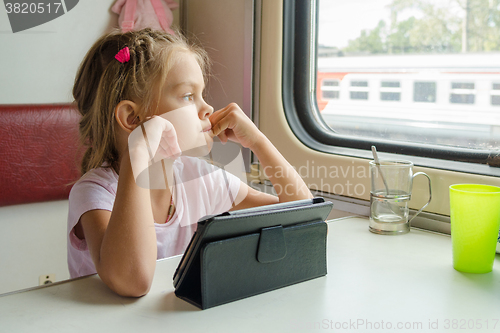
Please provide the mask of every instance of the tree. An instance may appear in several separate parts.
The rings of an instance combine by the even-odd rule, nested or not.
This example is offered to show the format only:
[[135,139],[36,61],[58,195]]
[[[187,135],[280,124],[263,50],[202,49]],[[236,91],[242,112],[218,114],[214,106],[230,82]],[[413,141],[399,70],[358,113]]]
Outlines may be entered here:
[[414,52],[413,47],[410,42],[410,37],[411,31],[415,25],[416,21],[415,17],[411,17],[404,21],[395,23],[395,27],[390,30],[394,31],[387,36],[388,49],[388,53],[410,53]]
[[499,0],[461,0],[460,5],[466,13],[465,19],[467,20],[463,27],[467,29],[465,32],[466,40],[463,42],[466,43],[466,51],[476,52],[485,51],[496,51],[500,50],[500,19],[499,21],[500,7]]
[[[350,41],[347,47],[343,51],[351,53],[368,53],[372,54],[385,53],[448,53],[461,52],[500,51],[500,0],[450,0],[446,3],[442,1],[437,3],[431,0],[394,0],[387,8],[391,11],[391,21],[389,25],[382,19],[373,30],[363,30],[358,38]],[[420,15],[414,15],[404,20],[398,20],[398,16],[402,16],[406,10]]]
[[380,20],[376,28],[370,31],[362,30],[360,36],[354,40],[350,40],[347,47],[343,50],[344,52],[361,53],[368,53],[373,54],[382,53],[386,53],[385,42],[384,44],[386,22],[382,20]]

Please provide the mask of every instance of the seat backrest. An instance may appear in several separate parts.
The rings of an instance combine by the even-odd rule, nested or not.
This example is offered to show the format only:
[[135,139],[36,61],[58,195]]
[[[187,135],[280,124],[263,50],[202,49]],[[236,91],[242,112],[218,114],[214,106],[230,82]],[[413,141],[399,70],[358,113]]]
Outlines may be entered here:
[[81,155],[81,151],[78,141],[78,124],[81,116],[72,104],[45,104],[43,105],[0,105],[0,206],[63,199],[67,199],[73,182],[80,178],[79,161]]

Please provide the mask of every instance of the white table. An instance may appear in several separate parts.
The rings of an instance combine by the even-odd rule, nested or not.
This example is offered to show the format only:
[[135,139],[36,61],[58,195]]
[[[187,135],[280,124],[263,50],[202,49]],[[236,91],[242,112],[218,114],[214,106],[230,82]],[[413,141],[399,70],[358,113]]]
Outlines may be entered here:
[[493,273],[475,275],[457,272],[452,268],[451,237],[413,229],[407,235],[391,236],[376,235],[369,232],[367,219],[352,217],[329,221],[328,250],[328,272],[327,276],[202,311],[174,296],[172,282],[172,276],[180,260],[179,256],[159,261],[151,290],[148,295],[138,299],[125,298],[112,293],[96,275],[0,297],[0,332],[254,332],[313,332],[328,331],[347,332],[386,331],[417,332],[469,332],[473,331],[500,332],[500,257],[496,255]]

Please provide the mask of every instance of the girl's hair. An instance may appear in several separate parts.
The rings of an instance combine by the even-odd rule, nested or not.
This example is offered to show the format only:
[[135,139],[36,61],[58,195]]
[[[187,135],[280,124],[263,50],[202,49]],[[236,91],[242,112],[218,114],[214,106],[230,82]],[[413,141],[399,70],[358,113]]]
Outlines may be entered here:
[[[153,115],[157,109],[159,101],[158,97],[169,71],[179,58],[180,52],[189,52],[194,55],[201,69],[206,80],[209,69],[209,62],[207,54],[202,48],[190,42],[178,31],[174,36],[162,31],[155,31],[148,28],[138,31],[133,31],[125,33],[114,31],[100,38],[91,48],[86,55],[77,73],[73,90],[73,95],[78,109],[82,116],[79,126],[81,144],[86,148],[81,165],[82,174],[107,162],[107,166],[112,167],[117,170],[119,159],[115,138],[115,108],[121,100],[132,100],[140,106],[139,115],[141,119]],[[130,61],[123,63],[115,59],[115,55],[126,46],[130,49]]]

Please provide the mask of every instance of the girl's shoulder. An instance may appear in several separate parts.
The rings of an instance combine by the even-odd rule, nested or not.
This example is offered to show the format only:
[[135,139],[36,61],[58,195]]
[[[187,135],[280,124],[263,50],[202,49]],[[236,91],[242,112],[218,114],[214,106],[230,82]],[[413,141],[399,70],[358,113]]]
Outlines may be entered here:
[[99,188],[103,188],[112,193],[116,193],[116,189],[118,181],[118,176],[112,167],[101,167],[99,168],[91,169],[80,178],[73,186],[71,191],[83,188],[93,188],[97,187]]
[[102,167],[90,170],[86,173],[75,183],[71,189],[69,197],[68,230],[71,230],[78,222],[82,214],[90,210],[98,209],[112,211],[116,195],[118,176],[112,168]]
[[113,183],[118,181],[118,176],[117,174],[112,167],[108,167],[104,166],[103,167],[95,168],[90,170],[86,173],[79,179],[77,183],[79,182],[98,181],[102,181],[106,182]]

